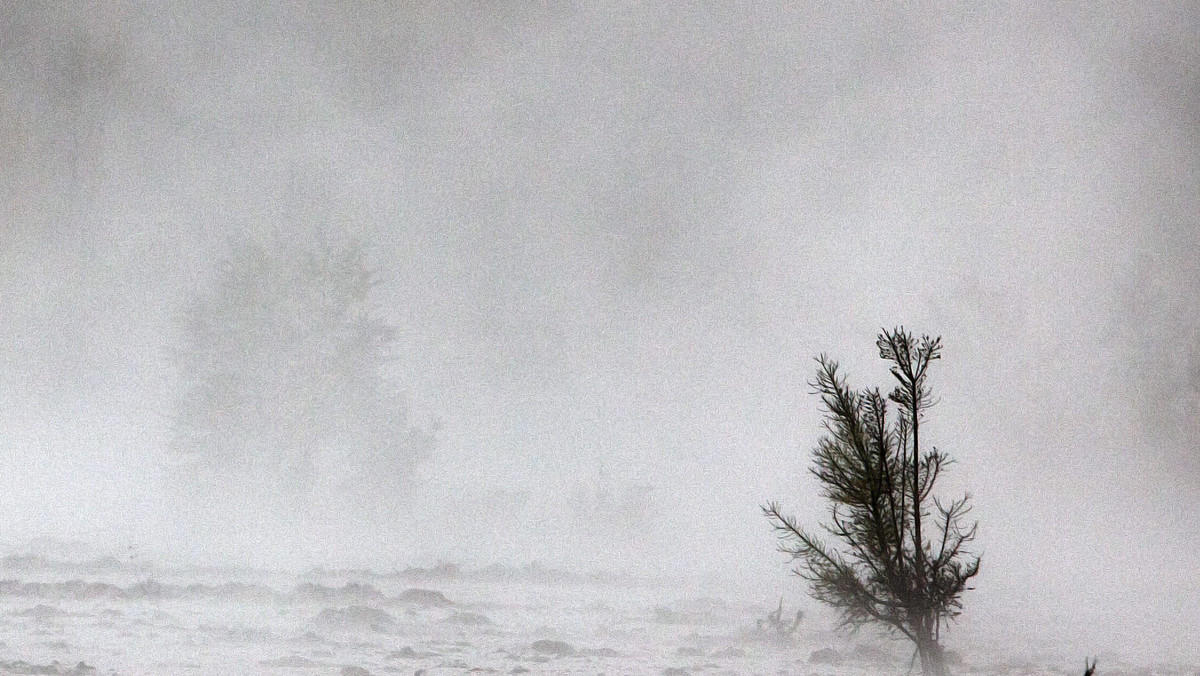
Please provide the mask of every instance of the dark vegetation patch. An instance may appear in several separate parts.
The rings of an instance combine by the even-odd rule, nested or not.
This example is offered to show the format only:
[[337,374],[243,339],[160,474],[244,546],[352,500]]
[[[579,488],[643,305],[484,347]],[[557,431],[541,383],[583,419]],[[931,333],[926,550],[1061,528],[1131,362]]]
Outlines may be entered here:
[[435,590],[416,588],[404,590],[395,600],[398,604],[413,605],[429,607],[449,607],[455,605],[443,593]]
[[811,652],[809,660],[809,664],[817,664],[836,665],[840,663],[842,659],[840,654],[835,650],[831,648],[824,648]]
[[606,647],[590,649],[582,649],[578,651],[578,655],[592,657],[613,658],[622,657],[623,655],[614,649]]
[[161,583],[154,580],[145,580],[123,588],[109,583],[75,580],[60,582],[22,582],[18,580],[0,580],[0,596],[35,598],[62,600],[166,600],[189,599],[219,599],[239,601],[284,602],[287,597],[265,586],[231,582],[215,586],[202,584],[178,585]]
[[323,666],[320,663],[301,656],[295,654],[274,659],[260,661],[260,666],[283,668],[311,668]]
[[376,608],[359,605],[352,605],[344,608],[328,608],[323,610],[317,615],[315,622],[326,629],[362,631],[367,630],[380,632],[387,631],[393,628],[397,621],[387,612]]
[[13,614],[20,617],[32,618],[38,620],[45,620],[69,616],[68,613],[56,607],[43,604],[39,604],[22,611],[13,612]]
[[375,603],[384,601],[384,594],[372,585],[355,582],[349,582],[340,587],[332,587],[320,584],[310,583],[304,583],[296,587],[292,594],[294,600],[324,603]]
[[494,626],[494,622],[489,618],[481,614],[470,612],[455,612],[448,617],[443,621],[447,623],[468,626]]
[[544,654],[562,657],[576,655],[576,649],[568,643],[560,640],[542,639],[532,643],[530,647],[533,651]]
[[61,664],[56,660],[46,665],[39,665],[18,660],[13,662],[0,661],[0,669],[9,674],[55,676],[89,676],[96,673],[96,668],[89,665],[85,662],[78,662],[74,667]]

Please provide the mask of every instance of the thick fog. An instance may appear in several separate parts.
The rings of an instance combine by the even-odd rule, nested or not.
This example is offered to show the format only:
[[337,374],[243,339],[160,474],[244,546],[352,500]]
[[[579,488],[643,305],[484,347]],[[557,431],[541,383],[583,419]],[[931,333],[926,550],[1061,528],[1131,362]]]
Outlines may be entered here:
[[[957,460],[944,490],[972,492],[984,563],[956,632],[1008,632],[1021,640],[1128,644],[1189,655],[1200,642],[1200,313],[1200,13],[1190,4],[1120,3],[890,6],[786,3],[646,6],[620,3],[488,3],[425,7],[402,3],[115,3],[5,4],[0,23],[0,542],[54,538],[163,561],[267,566],[540,563],[576,570],[640,571],[804,601],[759,506],[774,499],[811,524],[827,509],[806,469],[820,430],[819,403],[808,384],[819,352],[841,360],[855,385],[889,385],[874,334],[895,324],[943,337],[947,349],[931,374],[930,439]],[[385,487],[337,485],[295,511],[247,478],[249,502],[201,497],[173,448],[185,389],[190,307],[221,283],[223,267],[247,242],[269,247],[358,246],[377,277],[366,308],[396,330],[383,379],[402,396],[407,424],[434,434],[431,448]]]

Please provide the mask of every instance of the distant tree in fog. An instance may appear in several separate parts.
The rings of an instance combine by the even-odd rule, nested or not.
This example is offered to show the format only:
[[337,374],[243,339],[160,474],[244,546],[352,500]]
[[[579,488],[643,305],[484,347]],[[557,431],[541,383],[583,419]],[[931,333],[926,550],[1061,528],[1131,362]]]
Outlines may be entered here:
[[365,495],[397,483],[433,446],[433,434],[412,424],[405,402],[383,372],[396,341],[396,332],[370,302],[377,275],[367,264],[361,243],[334,244],[322,236],[306,242],[238,241],[219,262],[212,284],[194,294],[184,314],[184,344],[177,355],[182,387],[175,425],[174,450],[183,455],[197,475],[222,483],[250,482],[263,489],[303,495],[317,477],[334,478],[339,485],[360,487]]
[[[813,472],[831,503],[831,521],[822,528],[840,543],[840,547],[829,546],[771,503],[763,509],[781,539],[781,549],[799,563],[796,573],[808,581],[814,598],[840,610],[844,626],[855,628],[874,623],[913,642],[925,674],[945,675],[946,668],[939,630],[961,611],[961,596],[979,570],[979,558],[971,556],[966,548],[976,534],[976,524],[966,524],[969,495],[946,503],[933,496],[934,485],[951,459],[935,448],[923,452],[920,439],[921,423],[932,401],[926,381],[929,364],[940,358],[941,338],[915,337],[901,328],[881,333],[877,343],[881,357],[889,362],[898,386],[886,397],[877,389],[851,390],[834,362],[822,354],[814,386],[824,405],[826,433],[815,448]],[[896,404],[896,413],[889,412],[889,402]]]

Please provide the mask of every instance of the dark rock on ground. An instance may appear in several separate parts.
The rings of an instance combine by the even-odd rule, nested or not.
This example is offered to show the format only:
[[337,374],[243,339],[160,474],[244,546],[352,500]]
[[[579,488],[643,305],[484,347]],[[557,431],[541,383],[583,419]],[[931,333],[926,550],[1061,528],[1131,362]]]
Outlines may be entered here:
[[823,648],[812,652],[809,659],[809,664],[822,664],[835,665],[841,663],[841,657],[837,651],[830,648]]
[[568,656],[573,655],[577,652],[574,647],[563,641],[547,639],[542,639],[532,643],[530,647],[536,652],[558,656]]
[[96,673],[96,668],[89,665],[85,662],[79,662],[73,668],[62,665],[56,660],[47,665],[37,665],[18,660],[13,662],[6,662],[0,661],[0,669],[10,674],[15,674],[35,676],[90,676]]
[[854,647],[852,654],[854,660],[878,664],[883,664],[892,661],[889,652],[881,647],[876,645],[865,643],[860,643]]
[[419,652],[408,646],[399,650],[388,653],[387,659],[391,660],[408,659],[420,659],[432,657],[438,657],[442,654],[435,652]]
[[292,655],[269,660],[264,660],[260,661],[260,666],[287,668],[310,668],[320,666],[320,663],[314,661],[299,655]]
[[487,617],[481,614],[469,612],[456,612],[444,620],[444,622],[468,626],[491,626],[495,623]]
[[396,624],[395,619],[385,611],[367,606],[353,605],[345,608],[328,608],[320,612],[315,620],[317,624],[329,629],[386,631]]
[[448,607],[454,605],[443,593],[434,590],[415,588],[403,591],[396,599],[396,601],[403,604],[424,606],[431,607]]
[[69,614],[58,608],[44,604],[39,604],[25,610],[14,613],[16,616],[33,618],[39,620],[43,620],[67,616]]
[[380,602],[384,601],[384,594],[372,585],[354,582],[350,582],[340,587],[330,587],[322,584],[304,583],[297,586],[292,594],[293,598],[300,600],[323,602],[323,603],[346,602],[362,603]]

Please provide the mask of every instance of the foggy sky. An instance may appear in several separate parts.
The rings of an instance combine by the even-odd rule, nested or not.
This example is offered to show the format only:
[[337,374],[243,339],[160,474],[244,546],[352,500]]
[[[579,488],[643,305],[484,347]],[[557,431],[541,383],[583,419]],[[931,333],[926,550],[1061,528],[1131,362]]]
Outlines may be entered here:
[[[152,3],[75,3],[0,8],[0,336],[0,541],[44,535],[135,544],[164,557],[199,555],[202,509],[175,506],[161,469],[176,397],[170,354],[179,344],[180,313],[234,233],[265,232],[302,237],[315,226],[339,229],[369,241],[384,283],[375,299],[401,332],[394,374],[418,415],[442,421],[440,454],[422,468],[410,524],[354,553],[326,532],[283,554],[225,541],[216,556],[265,562],[540,559],[590,565],[600,548],[559,530],[563,496],[596,472],[656,486],[653,532],[603,561],[734,577],[757,589],[803,591],[785,572],[758,505],[773,498],[809,520],[825,510],[804,470],[819,432],[818,404],[806,385],[820,351],[843,361],[855,385],[887,385],[873,346],[877,330],[897,324],[943,336],[947,352],[934,373],[933,441],[957,459],[950,482],[974,493],[984,565],[964,619],[1028,611],[1049,626],[1063,618],[1122,619],[1076,632],[1136,631],[1140,641],[1181,621],[1171,642],[1200,644],[1195,550],[1200,543],[1200,317],[1200,14],[1189,4],[1087,3],[840,8],[799,3],[652,7],[620,3],[488,3],[422,7],[406,3],[228,3],[185,9]],[[530,493],[545,521],[495,517],[503,491]]]

